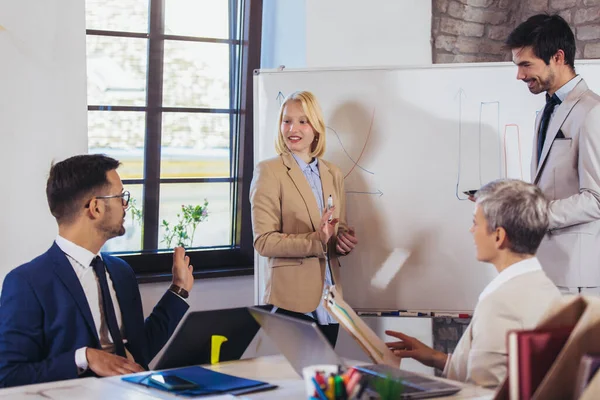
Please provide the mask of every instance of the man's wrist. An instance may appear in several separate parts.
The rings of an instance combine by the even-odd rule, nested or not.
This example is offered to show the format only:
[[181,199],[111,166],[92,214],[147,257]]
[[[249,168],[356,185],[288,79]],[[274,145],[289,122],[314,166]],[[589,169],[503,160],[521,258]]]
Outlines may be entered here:
[[78,373],[81,374],[85,372],[89,367],[89,366],[87,358],[87,347],[83,347],[78,349],[75,351],[75,363],[78,369]]

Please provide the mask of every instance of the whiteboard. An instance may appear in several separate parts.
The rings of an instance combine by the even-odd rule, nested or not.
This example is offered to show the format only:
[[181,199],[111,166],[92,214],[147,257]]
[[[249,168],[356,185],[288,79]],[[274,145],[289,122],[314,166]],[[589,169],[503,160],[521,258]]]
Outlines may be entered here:
[[[256,71],[254,78],[254,163],[277,155],[274,146],[279,108],[284,96],[301,89],[315,93],[323,109],[327,129],[325,158],[340,167],[345,177],[348,224],[356,229],[359,245],[352,254],[341,259],[345,299],[355,308],[384,308],[430,310],[473,310],[480,292],[496,274],[494,267],[477,261],[470,229],[474,205],[461,193],[503,176],[530,181],[529,169],[536,112],[543,107],[545,97],[532,95],[524,83],[516,79],[517,68],[511,63],[476,63],[413,67],[356,69],[289,69]],[[390,276],[387,286],[371,285],[372,279],[395,249],[407,250],[411,254],[399,271]],[[600,93],[600,62],[584,61],[576,64],[577,72],[584,77],[590,87]],[[264,290],[266,260],[257,255],[255,265],[255,300],[260,304]]]

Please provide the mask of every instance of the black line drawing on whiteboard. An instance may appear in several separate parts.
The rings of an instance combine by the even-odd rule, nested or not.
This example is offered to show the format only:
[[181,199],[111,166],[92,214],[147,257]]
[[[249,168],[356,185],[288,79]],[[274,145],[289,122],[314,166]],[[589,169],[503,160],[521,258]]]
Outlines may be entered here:
[[280,91],[279,91],[277,96],[276,99],[279,103],[279,107],[280,106],[282,105],[284,100],[286,96]]
[[459,118],[458,125],[458,167],[456,187],[455,195],[457,199],[462,201],[464,200],[468,200],[468,198],[461,198],[459,195],[459,188],[461,172],[461,163],[462,155],[461,151],[462,143],[462,102],[463,96],[466,97],[464,90],[460,87],[455,98],[458,97],[459,109],[458,114]]
[[361,194],[378,195],[378,197],[381,197],[383,194],[383,192],[379,189],[378,188],[376,192],[362,191],[352,191],[348,190],[347,189],[346,194]]
[[[335,135],[342,149],[346,155],[351,161],[353,165],[349,172],[343,177],[346,179],[354,169],[356,166],[360,169],[369,174],[374,175],[374,172],[368,170],[360,165],[359,166],[359,162],[365,150],[371,135],[375,113],[375,109],[372,111],[371,120],[367,137],[359,155],[358,159],[354,160],[354,159],[348,152],[343,144],[339,134],[335,129],[327,125],[326,128],[332,131]],[[286,97],[280,90],[277,95],[276,99],[279,103],[280,108]],[[378,194],[375,191],[374,194]]]
[[517,140],[517,144],[519,165],[520,179],[523,180],[522,154],[521,151],[521,141],[520,130],[519,125],[515,124],[506,124],[504,127],[503,141],[504,153],[504,163],[505,167],[504,174],[508,179],[508,164],[507,141],[507,137],[508,129],[506,128],[512,127],[516,128]]
[[355,161],[350,155],[344,146],[339,135],[336,130],[329,126],[325,126],[327,127],[325,128],[330,130],[335,134],[342,149],[346,155],[352,162],[355,165],[362,170],[368,173],[373,175],[374,173],[370,171],[358,164],[358,161]]
[[498,173],[500,178],[502,175],[502,144],[500,138],[500,101],[491,101],[489,102],[480,102],[479,119],[479,129],[478,133],[479,137],[479,177],[480,185],[482,185],[482,177],[481,173],[482,169],[482,159],[481,159],[483,151],[482,150],[482,119],[483,109],[484,105],[491,105],[495,104],[497,108],[496,109],[497,120],[496,123],[496,136],[498,140],[498,153],[499,151]]
[[[500,136],[500,101],[481,101],[479,105],[478,130],[478,175],[479,187],[483,186],[483,179],[482,174],[483,166],[483,162],[482,158],[484,153],[482,145],[483,129],[483,124],[482,119],[484,107],[489,106],[495,107],[496,111],[496,131],[494,136],[498,147],[498,176],[502,177],[502,142]],[[458,143],[459,147],[458,152],[458,169],[455,195],[458,200],[463,201],[469,199],[460,196],[459,192],[461,177],[462,145],[463,137],[463,115],[462,104],[463,98],[467,97],[465,92],[461,86],[455,98],[458,97],[458,104],[459,108],[458,112],[459,116],[458,131]]]

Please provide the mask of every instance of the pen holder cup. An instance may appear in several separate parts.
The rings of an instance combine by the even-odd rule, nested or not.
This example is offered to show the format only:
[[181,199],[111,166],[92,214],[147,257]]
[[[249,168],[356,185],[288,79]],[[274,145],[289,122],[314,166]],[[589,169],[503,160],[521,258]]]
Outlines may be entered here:
[[313,397],[315,392],[315,387],[312,379],[316,374],[318,372],[324,373],[327,377],[332,373],[337,375],[339,366],[337,365],[316,365],[303,368],[302,373],[305,384],[307,398]]

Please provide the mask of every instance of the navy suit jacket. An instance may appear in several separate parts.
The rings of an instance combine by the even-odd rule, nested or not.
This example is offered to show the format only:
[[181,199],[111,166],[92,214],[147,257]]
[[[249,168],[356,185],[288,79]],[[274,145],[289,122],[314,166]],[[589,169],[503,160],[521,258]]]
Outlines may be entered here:
[[[98,335],[84,291],[70,262],[55,242],[46,253],[11,271],[5,278],[0,299],[0,387],[12,386],[78,378],[78,369],[75,363],[75,350],[84,347],[101,348]],[[188,308],[188,303],[168,290],[155,307],[150,316],[144,321],[141,298],[136,278],[130,266],[121,259],[103,254],[103,259],[112,280],[121,311],[123,324],[123,337],[129,342],[125,345],[138,364],[147,369],[148,364],[168,340]]]

